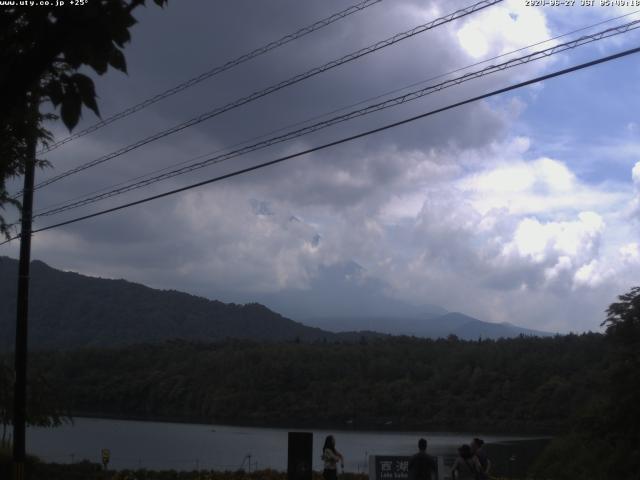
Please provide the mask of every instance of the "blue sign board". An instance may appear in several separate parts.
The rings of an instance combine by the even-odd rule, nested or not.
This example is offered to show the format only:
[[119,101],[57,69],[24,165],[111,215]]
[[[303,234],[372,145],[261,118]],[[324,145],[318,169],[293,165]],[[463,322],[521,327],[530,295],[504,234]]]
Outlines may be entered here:
[[409,456],[375,456],[375,480],[409,480],[408,470],[408,466],[410,458]]
[[[369,480],[411,480],[409,474],[409,462],[412,456],[390,455],[369,455]],[[436,472],[432,476],[432,480],[451,480],[451,469],[455,460],[455,456],[433,456],[436,461],[437,468]]]

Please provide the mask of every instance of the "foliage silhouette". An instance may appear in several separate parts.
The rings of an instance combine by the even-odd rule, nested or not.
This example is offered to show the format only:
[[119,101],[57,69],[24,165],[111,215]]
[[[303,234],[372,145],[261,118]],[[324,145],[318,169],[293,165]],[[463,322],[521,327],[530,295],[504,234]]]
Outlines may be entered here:
[[[79,7],[33,6],[3,6],[0,18],[0,64],[4,67],[0,71],[0,199],[0,210],[8,204],[18,206],[17,202],[9,196],[6,190],[6,179],[24,174],[25,163],[30,157],[29,139],[36,137],[44,145],[52,138],[43,125],[44,121],[56,119],[55,113],[39,114],[41,102],[51,102],[54,111],[59,108],[63,122],[70,131],[78,123],[83,105],[99,115],[96,92],[92,79],[79,71],[86,65],[99,75],[106,73],[109,66],[126,73],[126,64],[123,48],[130,39],[130,29],[137,22],[132,14],[134,8],[145,4],[145,0],[92,0]],[[0,214],[0,233],[8,235],[8,227]],[[161,8],[169,0],[153,0]],[[35,163],[41,167],[48,164],[41,160]]]
[[637,479],[640,471],[640,375],[640,287],[634,287],[627,293],[618,297],[620,301],[611,304],[607,311],[607,316],[602,325],[606,327],[605,344],[608,352],[605,356],[604,369],[601,374],[592,377],[589,400],[573,417],[570,431],[552,442],[538,462],[536,471],[539,475],[560,480],[578,478],[587,478],[595,480],[606,480],[614,478],[624,480]]

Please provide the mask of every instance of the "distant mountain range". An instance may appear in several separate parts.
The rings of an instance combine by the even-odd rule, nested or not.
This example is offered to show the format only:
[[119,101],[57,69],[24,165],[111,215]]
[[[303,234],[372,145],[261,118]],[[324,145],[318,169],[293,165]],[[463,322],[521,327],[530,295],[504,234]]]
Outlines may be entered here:
[[[440,307],[429,306],[412,310],[399,304],[379,310],[388,313],[398,306],[399,316],[375,316],[367,310],[360,316],[349,310],[346,316],[334,316],[304,320],[308,325],[287,318],[258,303],[241,305],[211,300],[172,290],[159,290],[123,280],[102,279],[54,269],[40,261],[33,261],[31,268],[29,346],[36,349],[65,349],[90,346],[103,347],[141,343],[155,343],[177,338],[207,342],[233,338],[261,341],[352,341],[389,334],[438,338],[453,334],[463,339],[510,337],[521,335],[548,335],[547,333],[524,329],[510,324],[489,323],[458,313],[448,313]],[[0,350],[12,349],[14,334],[18,261],[0,256]],[[305,292],[302,297],[311,299],[310,292]]]
[[432,338],[442,338],[454,335],[461,339],[467,340],[507,338],[523,335],[538,336],[550,336],[552,333],[518,327],[509,323],[494,323],[482,321],[455,311],[440,315],[417,317],[352,317],[312,318],[304,321],[303,323],[334,332],[368,330],[393,335],[403,335]]
[[275,293],[254,295],[250,300],[260,302],[290,318],[306,323],[309,318],[368,318],[375,317],[398,318],[423,318],[446,314],[447,310],[437,305],[425,304],[417,306],[391,297],[386,293],[387,285],[369,274],[366,269],[354,261],[346,261],[327,266],[321,266],[314,274],[307,287],[303,289],[284,289]]
[[369,276],[364,268],[355,262],[351,261],[320,268],[307,289],[301,290],[290,289],[270,294],[262,294],[254,299],[287,316],[308,325],[335,332],[371,331],[394,335],[405,335],[434,338],[445,337],[452,334],[462,339],[513,337],[523,334],[527,335],[546,336],[550,333],[523,328],[507,323],[490,323],[456,312],[449,312],[440,306],[429,304],[417,306],[389,297],[385,292],[385,284]]

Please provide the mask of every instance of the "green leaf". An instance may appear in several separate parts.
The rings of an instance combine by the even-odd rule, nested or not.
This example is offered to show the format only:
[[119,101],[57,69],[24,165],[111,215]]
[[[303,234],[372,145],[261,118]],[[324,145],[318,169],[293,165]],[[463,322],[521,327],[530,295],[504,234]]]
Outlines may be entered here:
[[56,80],[52,80],[46,85],[45,90],[49,98],[53,105],[57,107],[61,103],[63,99],[63,91],[62,86],[60,81]]
[[124,55],[120,49],[114,47],[111,51],[109,58],[109,63],[115,68],[123,72],[127,73],[127,69],[126,60]]
[[77,73],[71,76],[71,80],[74,82],[83,103],[99,117],[100,115],[97,103],[96,102],[96,95],[94,83],[91,78],[85,75]]
[[72,44],[64,50],[64,60],[69,64],[75,69],[79,68],[83,64],[84,51],[85,49],[74,44]]
[[137,24],[138,22],[132,15],[128,15],[123,23],[124,26],[128,29]]
[[71,131],[77,124],[79,120],[81,112],[81,106],[82,102],[81,97],[78,91],[74,89],[70,89],[65,92],[61,107],[61,117],[66,127]]
[[94,48],[94,49],[86,59],[86,63],[92,67],[99,75],[103,75],[107,71],[108,67],[108,62],[106,56],[101,52]]
[[117,46],[123,48],[126,43],[130,41],[131,37],[129,32],[127,28],[118,26],[118,28],[113,28],[112,32],[112,38],[114,42]]

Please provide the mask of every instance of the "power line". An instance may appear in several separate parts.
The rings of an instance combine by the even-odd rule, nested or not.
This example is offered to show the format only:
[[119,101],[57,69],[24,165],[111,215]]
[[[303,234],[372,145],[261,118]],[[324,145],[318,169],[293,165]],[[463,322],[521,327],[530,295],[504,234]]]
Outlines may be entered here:
[[614,27],[561,44],[520,57],[476,71],[402,95],[310,125],[278,136],[219,155],[215,156],[194,164],[183,167],[90,197],[37,213],[34,217],[49,216],[80,207],[137,189],[214,164],[218,163],[308,134],[346,121],[416,100],[425,96],[462,83],[557,54],[583,45],[628,32],[640,27],[640,20],[636,20],[626,24]]
[[101,188],[43,208],[35,214],[43,215],[49,210],[83,199],[94,196],[102,192],[108,191],[135,181],[146,178],[159,173],[167,171],[178,166],[188,164],[209,156],[247,144],[254,141],[266,138],[274,134],[332,115],[363,104],[367,102],[377,100],[402,91],[472,68],[476,66],[526,50],[562,38],[623,18],[638,14],[640,10],[636,10],[625,14],[614,17],[555,36],[511,51],[485,59],[469,65],[462,67],[389,91],[312,117],[305,120],[293,123],[268,132],[233,144],[228,147],[205,153],[160,169],[154,170],[113,185]]
[[504,0],[482,0],[482,1],[406,31],[400,33],[320,66],[312,69],[283,81],[200,115],[166,130],[162,131],[94,160],[74,168],[36,184],[35,189],[41,188],[74,174],[100,164],[167,136],[208,120],[227,111],[231,110],[314,76],[414,36],[471,14],[495,4]]
[[[344,138],[302,151],[216,177],[138,200],[90,214],[37,229],[33,233],[40,232],[79,222],[85,220],[131,207],[219,181],[273,165],[295,158],[377,133],[468,104],[530,85],[543,81],[627,56],[640,52],[640,46],[571,67],[540,76],[458,102],[428,112]],[[1,243],[2,245],[20,237],[13,237]]]
[[45,153],[53,150],[71,141],[93,132],[116,121],[131,115],[155,103],[178,93],[214,76],[252,59],[269,52],[351,15],[359,12],[382,1],[383,0],[364,0],[345,9],[278,39],[216,67],[145,100],[94,124],[74,134],[68,136],[42,149],[39,153]]

